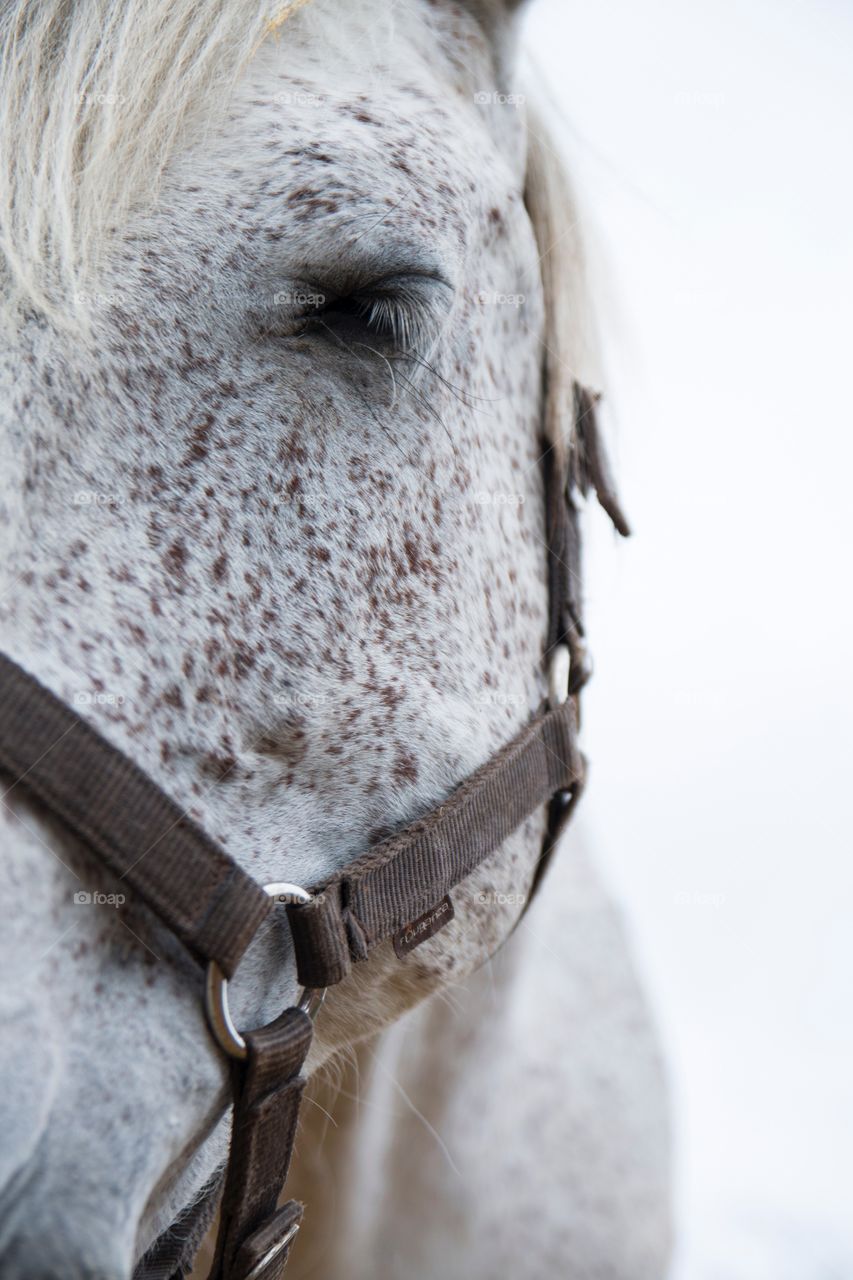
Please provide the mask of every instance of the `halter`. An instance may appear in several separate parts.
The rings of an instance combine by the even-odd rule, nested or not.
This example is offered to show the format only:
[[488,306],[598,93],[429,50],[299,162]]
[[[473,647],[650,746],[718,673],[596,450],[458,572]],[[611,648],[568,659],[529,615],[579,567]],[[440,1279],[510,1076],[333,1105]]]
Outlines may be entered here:
[[[577,747],[578,693],[588,677],[580,605],[580,537],[576,495],[593,489],[621,535],[629,533],[609,476],[596,423],[596,396],[575,383],[572,444],[567,457],[548,444],[544,453],[549,612],[546,651],[548,702],[535,718],[432,812],[362,854],[323,883],[305,888],[284,882],[260,886],[126,756],[7,655],[0,654],[0,771],[34,798],[117,877],[128,884],[206,970],[206,1011],[213,1036],[231,1061],[234,1108],[231,1144],[226,1170],[214,1178],[190,1218],[164,1233],[137,1267],[133,1280],[178,1280],[187,1273],[221,1195],[219,1236],[210,1280],[278,1280],[302,1218],[303,1206],[292,1200],[276,1208],[292,1154],[304,1079],[301,1073],[312,1040],[313,1021],[327,988],[338,983],[380,943],[398,935],[430,937],[447,894],[497,849],[540,805],[548,804],[546,834],[525,905],[526,910],[584,785],[585,762]],[[263,920],[279,905],[287,914],[302,991],[296,1003],[264,1028],[240,1033],[230,1015],[227,986]]]

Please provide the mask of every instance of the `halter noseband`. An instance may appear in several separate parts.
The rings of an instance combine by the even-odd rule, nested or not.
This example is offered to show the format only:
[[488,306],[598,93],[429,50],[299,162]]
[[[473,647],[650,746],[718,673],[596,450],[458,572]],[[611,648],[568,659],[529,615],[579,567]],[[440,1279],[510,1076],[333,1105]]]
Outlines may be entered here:
[[[582,789],[586,765],[577,745],[578,693],[588,677],[580,609],[580,535],[574,495],[593,489],[620,534],[628,533],[608,472],[596,425],[596,397],[575,383],[573,438],[568,458],[546,445],[544,457],[549,606],[547,646],[548,705],[435,810],[362,854],[322,884],[307,889],[280,882],[261,887],[127,757],[8,656],[0,654],[0,771],[34,798],[118,878],[126,882],[207,970],[206,1009],[213,1037],[232,1061],[234,1111],[231,1145],[222,1192],[219,1235],[210,1280],[278,1280],[303,1213],[295,1200],[276,1208],[292,1154],[313,1021],[327,987],[337,983],[378,944],[433,916],[450,890],[468,876],[542,804],[548,803],[546,835],[525,905],[526,910]],[[274,903],[286,907],[302,994],[267,1027],[240,1033],[230,1017],[226,985]],[[136,1269],[133,1280],[178,1280],[186,1274],[213,1215],[222,1179],[215,1177],[191,1219],[161,1236]]]

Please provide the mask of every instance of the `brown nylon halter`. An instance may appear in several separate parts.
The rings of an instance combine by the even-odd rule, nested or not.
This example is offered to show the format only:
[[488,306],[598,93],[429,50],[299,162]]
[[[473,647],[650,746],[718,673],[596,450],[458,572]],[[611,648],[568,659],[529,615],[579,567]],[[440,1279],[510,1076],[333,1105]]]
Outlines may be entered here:
[[[546,834],[525,909],[540,882],[549,858],[581,792],[585,765],[577,745],[578,692],[588,677],[580,609],[580,538],[575,495],[593,489],[620,534],[629,533],[607,471],[596,422],[596,397],[575,383],[573,444],[566,461],[550,446],[544,451],[549,613],[546,660],[553,675],[570,659],[565,689],[552,691],[550,704],[434,811],[362,854],[323,884],[310,886],[310,902],[286,907],[299,979],[305,988],[317,990],[336,984],[375,947],[430,910],[487,858],[543,803],[549,804]],[[211,974],[230,979],[274,900],[203,832],[148,776],[77,714],[7,656],[0,654],[0,772],[41,804],[119,878],[127,883]],[[244,1051],[232,1060],[234,1111],[231,1145],[220,1206],[220,1226],[211,1280],[278,1280],[302,1216],[302,1206],[293,1200],[276,1208],[291,1158],[304,1079],[301,1073],[312,1039],[312,1021],[305,1007],[292,1007],[264,1028],[243,1034]],[[178,1280],[186,1274],[213,1215],[223,1177],[216,1176],[190,1216],[170,1227],[140,1262],[133,1280]]]

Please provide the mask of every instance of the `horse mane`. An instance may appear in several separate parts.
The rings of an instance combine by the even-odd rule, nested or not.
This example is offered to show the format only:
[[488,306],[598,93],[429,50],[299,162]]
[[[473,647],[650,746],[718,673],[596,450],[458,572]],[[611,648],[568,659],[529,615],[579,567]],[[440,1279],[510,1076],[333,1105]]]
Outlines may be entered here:
[[192,5],[156,0],[7,0],[0,15],[0,253],[4,294],[33,306],[60,324],[81,312],[80,295],[91,285],[109,226],[118,225],[136,201],[151,198],[158,176],[178,143],[209,122],[211,102],[227,103],[230,90],[260,43],[301,1],[225,0]]
[[574,384],[597,389],[602,383],[598,332],[593,308],[586,251],[582,231],[583,221],[564,161],[541,113],[528,105],[528,146],[525,201],[539,251],[545,311],[545,337],[543,357],[543,433],[546,440],[560,452],[569,446],[575,410]]

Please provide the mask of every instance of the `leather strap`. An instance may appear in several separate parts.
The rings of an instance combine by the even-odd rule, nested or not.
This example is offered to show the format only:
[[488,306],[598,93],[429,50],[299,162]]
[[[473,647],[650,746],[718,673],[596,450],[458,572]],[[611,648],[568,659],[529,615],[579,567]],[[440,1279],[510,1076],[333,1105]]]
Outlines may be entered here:
[[620,536],[630,536],[630,529],[617,497],[599,430],[597,408],[601,395],[574,383],[574,426],[568,459],[554,446],[544,448],[545,497],[549,613],[546,654],[551,654],[557,645],[567,644],[571,657],[570,692],[576,695],[590,677],[591,669],[585,647],[582,617],[582,549],[578,509],[575,499],[577,492],[586,497],[592,488]]
[[212,1177],[191,1206],[165,1231],[161,1234],[139,1262],[133,1272],[133,1280],[180,1280],[191,1272],[195,1258],[213,1222],[223,1183],[225,1171],[224,1166]]
[[291,1247],[303,1215],[303,1206],[295,1201],[288,1201],[247,1239],[237,1255],[231,1275],[237,1280],[279,1280],[287,1263]]
[[234,1111],[228,1167],[213,1178],[199,1199],[198,1208],[185,1231],[177,1224],[162,1234],[135,1269],[133,1280],[182,1280],[192,1269],[194,1257],[210,1224],[222,1191],[216,1254],[208,1280],[279,1280],[303,1215],[303,1206],[294,1200],[277,1209],[278,1196],[285,1181],[295,1141],[300,1101],[305,1083],[301,1073],[311,1042],[313,1029],[309,1016],[292,1007],[266,1028],[246,1034],[248,1056],[245,1062],[233,1064]]
[[351,962],[364,959],[376,944],[392,935],[436,903],[506,840],[530,814],[557,792],[571,791],[580,780],[584,766],[577,748],[574,704],[568,702],[539,716],[435,810],[355,860],[317,890],[310,904],[288,907],[300,982],[307,987],[330,986],[347,976]]
[[630,528],[620,503],[599,428],[597,408],[601,400],[601,393],[590,389],[576,381],[573,386],[574,406],[574,427],[571,450],[571,473],[568,479],[568,490],[578,489],[585,498],[592,488],[599,503],[610,519],[617,532],[624,537],[630,536]]
[[0,654],[0,771],[12,780],[9,790],[18,786],[27,791],[140,897],[201,962],[215,961],[229,978],[272,905],[261,887],[216,845],[141,769],[97,732],[72,709],[4,654]]
[[300,1074],[310,1046],[313,1032],[311,1019],[299,1008],[286,1009],[271,1025],[245,1035],[249,1054],[245,1063],[235,1066],[233,1128],[215,1261],[209,1280],[269,1280],[280,1275],[302,1215],[302,1206],[292,1202],[276,1212],[277,1199],[285,1182],[295,1139],[299,1107],[305,1080]]
[[585,757],[582,756],[582,771],[572,788],[559,791],[551,798],[548,807],[546,830],[540,853],[523,907],[514,927],[516,928],[527,912],[544,879],[563,833],[566,829],[585,788],[588,765]]

